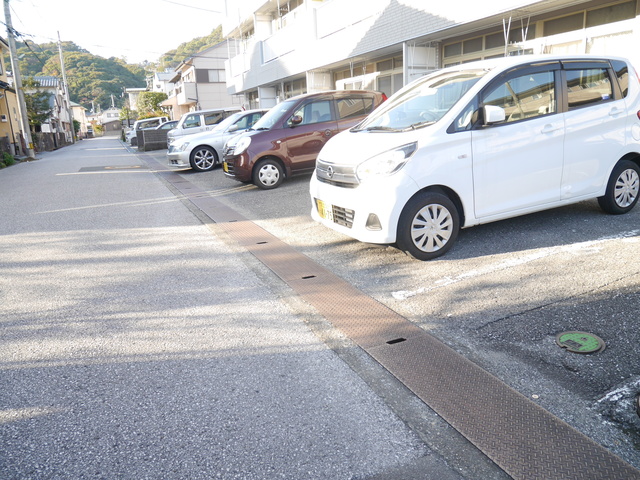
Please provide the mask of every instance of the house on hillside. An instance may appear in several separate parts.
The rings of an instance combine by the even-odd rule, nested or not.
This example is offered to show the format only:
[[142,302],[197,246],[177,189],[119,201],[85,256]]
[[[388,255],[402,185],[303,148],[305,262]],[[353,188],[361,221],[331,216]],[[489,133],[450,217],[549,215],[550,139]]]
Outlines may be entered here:
[[90,124],[86,114],[86,108],[74,102],[70,102],[72,111],[73,119],[78,122],[80,126],[79,130],[77,134],[78,138],[82,139],[88,137],[89,128]]
[[102,134],[105,136],[120,136],[122,133],[122,123],[120,120],[120,109],[114,107],[110,107],[109,109],[102,111],[99,117],[99,123],[102,127]]
[[2,55],[0,55],[0,153],[5,152],[15,155],[21,155],[26,151],[18,107],[17,93],[10,83],[4,63],[4,59],[9,49],[8,45],[4,39],[0,38],[0,48]]
[[148,88],[149,91],[163,93],[167,94],[168,97],[172,91],[174,87],[171,81],[175,76],[175,72],[170,70],[169,71],[159,72],[155,72],[154,75],[147,78]]
[[225,64],[228,58],[228,49],[227,40],[200,52],[185,60],[175,69],[173,77],[170,81],[174,86],[167,100],[160,105],[170,110],[172,119],[176,120],[189,111],[236,106],[242,106],[244,102],[244,95],[230,95],[227,90]]
[[50,114],[48,119],[40,125],[35,126],[34,138],[33,138],[36,151],[51,150],[59,148],[73,142],[73,125],[71,115],[71,108],[63,87],[62,81],[56,77],[50,76],[35,76],[30,78],[36,83],[37,87],[24,87],[25,95],[31,94],[37,91],[43,91],[49,93],[49,100]]

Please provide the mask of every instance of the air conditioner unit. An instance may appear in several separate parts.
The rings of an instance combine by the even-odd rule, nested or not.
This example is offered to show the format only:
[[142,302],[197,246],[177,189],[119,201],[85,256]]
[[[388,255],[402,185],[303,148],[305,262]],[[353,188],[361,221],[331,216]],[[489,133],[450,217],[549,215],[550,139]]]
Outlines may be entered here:
[[8,120],[7,121],[7,116],[3,114],[4,115],[0,115],[0,122],[7,122]]

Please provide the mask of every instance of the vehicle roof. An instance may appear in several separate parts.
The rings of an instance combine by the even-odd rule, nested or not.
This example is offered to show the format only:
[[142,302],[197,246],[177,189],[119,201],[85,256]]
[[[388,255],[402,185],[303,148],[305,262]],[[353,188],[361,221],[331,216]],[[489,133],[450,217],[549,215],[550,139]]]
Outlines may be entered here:
[[184,113],[182,116],[193,114],[212,112],[225,111],[241,111],[242,107],[238,106],[233,106],[231,107],[226,107],[214,108],[206,109],[191,111]]
[[471,62],[448,67],[442,70],[452,71],[474,69],[483,69],[506,68],[538,62],[569,61],[592,60],[620,60],[630,64],[628,59],[621,57],[605,55],[583,54],[562,55],[560,54],[540,54],[538,55],[526,55],[502,57]]
[[282,101],[297,100],[305,98],[318,97],[332,95],[345,96],[349,95],[366,94],[383,95],[383,93],[381,92],[370,90],[329,90],[325,91],[310,93],[302,94],[292,97],[288,98]]

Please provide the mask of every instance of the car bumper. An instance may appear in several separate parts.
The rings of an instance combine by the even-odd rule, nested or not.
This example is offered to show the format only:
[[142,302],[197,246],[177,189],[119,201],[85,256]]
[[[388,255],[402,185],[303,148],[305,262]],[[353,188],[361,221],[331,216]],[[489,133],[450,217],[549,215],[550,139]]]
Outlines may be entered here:
[[[394,175],[374,180],[370,180],[354,188],[345,188],[321,182],[317,178],[314,173],[310,183],[310,193],[312,204],[311,216],[316,221],[334,230],[363,242],[379,244],[391,244],[396,242],[397,223],[404,206],[418,189],[414,181],[403,175]],[[379,194],[384,191],[384,195]]]
[[251,180],[252,174],[249,155],[246,152],[240,155],[225,156],[223,160],[223,171],[225,175],[236,180],[245,182]]
[[167,161],[168,159],[167,165],[168,167],[178,169],[191,168],[189,157],[189,152],[167,152]]

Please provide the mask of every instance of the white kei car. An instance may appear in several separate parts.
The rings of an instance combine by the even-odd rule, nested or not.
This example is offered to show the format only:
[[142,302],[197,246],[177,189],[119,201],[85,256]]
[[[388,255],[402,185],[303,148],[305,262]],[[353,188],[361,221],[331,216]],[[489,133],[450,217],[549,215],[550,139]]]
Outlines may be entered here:
[[407,85],[368,116],[361,124],[332,138],[319,153],[310,188],[313,218],[326,226],[364,242],[396,245],[416,258],[426,260],[442,255],[452,247],[459,229],[595,198],[606,212],[622,215],[637,204],[640,185],[640,87],[638,74],[626,59],[600,56],[541,56],[509,57],[459,65],[434,72]]

